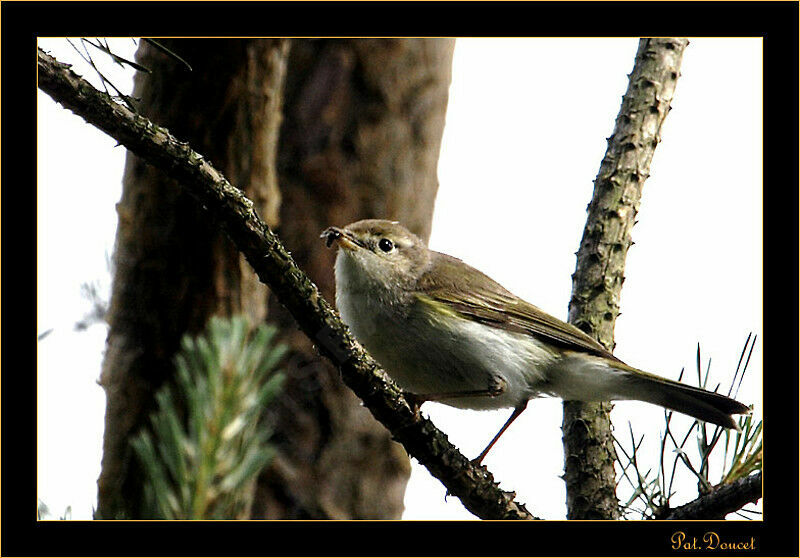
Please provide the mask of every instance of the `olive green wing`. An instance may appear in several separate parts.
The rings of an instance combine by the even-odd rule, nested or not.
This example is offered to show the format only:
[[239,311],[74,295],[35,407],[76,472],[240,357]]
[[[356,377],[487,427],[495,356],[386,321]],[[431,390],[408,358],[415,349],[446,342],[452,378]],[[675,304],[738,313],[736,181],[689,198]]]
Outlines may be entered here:
[[427,304],[442,305],[456,315],[504,330],[526,333],[566,349],[580,351],[618,360],[597,341],[576,327],[558,319],[514,295],[486,275],[455,258],[439,253],[433,253],[431,266],[422,276],[417,284],[418,298]]

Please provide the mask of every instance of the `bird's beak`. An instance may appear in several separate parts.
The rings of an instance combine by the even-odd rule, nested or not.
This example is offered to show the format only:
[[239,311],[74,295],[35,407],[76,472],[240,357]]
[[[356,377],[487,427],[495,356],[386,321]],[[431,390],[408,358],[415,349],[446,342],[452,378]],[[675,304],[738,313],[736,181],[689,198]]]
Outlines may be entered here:
[[353,236],[350,232],[345,229],[341,229],[337,227],[329,227],[323,231],[320,237],[326,240],[326,246],[330,248],[335,241],[339,247],[350,251],[354,251],[359,247],[363,247],[363,243]]

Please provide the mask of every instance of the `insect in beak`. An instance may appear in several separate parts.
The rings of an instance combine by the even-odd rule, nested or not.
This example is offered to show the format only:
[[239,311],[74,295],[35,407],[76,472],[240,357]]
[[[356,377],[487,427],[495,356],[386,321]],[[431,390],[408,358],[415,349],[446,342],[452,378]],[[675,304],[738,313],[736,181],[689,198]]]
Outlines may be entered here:
[[351,251],[359,247],[364,247],[363,243],[357,239],[350,233],[346,230],[335,227],[329,227],[323,231],[320,237],[324,239],[327,247],[330,248],[335,241],[340,247]]

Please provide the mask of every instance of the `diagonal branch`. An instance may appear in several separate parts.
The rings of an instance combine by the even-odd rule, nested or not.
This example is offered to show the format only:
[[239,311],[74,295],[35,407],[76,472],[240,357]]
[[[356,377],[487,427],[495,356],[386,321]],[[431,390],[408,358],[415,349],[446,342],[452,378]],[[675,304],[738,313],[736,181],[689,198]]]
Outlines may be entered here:
[[758,473],[742,478],[728,484],[723,485],[691,502],[673,509],[668,512],[665,516],[658,519],[679,520],[695,520],[724,519],[727,514],[737,511],[748,503],[755,503],[762,497],[763,489],[761,470]]
[[115,139],[131,151],[179,182],[206,209],[217,218],[226,233],[252,266],[261,281],[267,285],[294,317],[300,328],[339,369],[346,384],[360,397],[371,412],[413,456],[444,484],[450,493],[460,498],[466,508],[476,516],[486,519],[535,519],[523,505],[514,501],[514,494],[500,490],[492,475],[483,467],[476,467],[428,420],[412,410],[401,391],[352,336],[335,311],[293,259],[277,237],[258,216],[251,202],[201,155],[172,136],[168,130],[153,123],[98,91],[63,64],[38,49],[38,87],[66,108]]

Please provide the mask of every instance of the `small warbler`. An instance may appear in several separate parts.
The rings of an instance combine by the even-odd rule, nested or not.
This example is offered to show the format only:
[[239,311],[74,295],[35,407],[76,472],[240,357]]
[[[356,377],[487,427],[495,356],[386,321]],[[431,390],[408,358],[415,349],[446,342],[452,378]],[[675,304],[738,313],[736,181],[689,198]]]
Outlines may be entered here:
[[475,461],[479,463],[511,423],[522,413],[530,399],[547,395],[577,401],[642,400],[727,428],[739,429],[731,415],[750,413],[750,408],[726,396],[666,379],[628,366],[583,331],[548,314],[516,296],[484,274],[452,256],[432,251],[416,236],[395,221],[361,220],[342,228],[330,227],[321,234],[329,248],[335,242],[339,248],[335,264],[336,304],[343,319],[355,335],[417,405],[432,399],[457,408],[478,409],[514,408],[511,417]]

